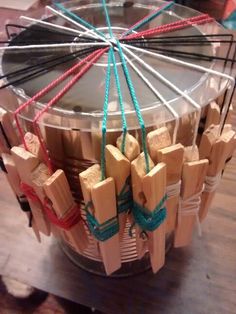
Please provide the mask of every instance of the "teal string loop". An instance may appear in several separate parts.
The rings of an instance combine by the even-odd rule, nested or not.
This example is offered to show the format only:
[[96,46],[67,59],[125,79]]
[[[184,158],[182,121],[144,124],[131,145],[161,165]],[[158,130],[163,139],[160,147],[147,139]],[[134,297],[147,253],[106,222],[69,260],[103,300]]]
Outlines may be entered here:
[[92,30],[97,34],[105,38],[105,36],[102,32],[98,30],[92,25],[74,13],[65,8],[61,3],[55,3],[55,6],[59,9],[65,14],[69,17],[70,17],[76,21],[80,22],[82,25]]
[[148,152],[147,148],[146,137],[146,130],[143,118],[141,112],[139,104],[137,99],[135,90],[132,82],[123,52],[120,44],[117,40],[117,45],[119,52],[120,57],[123,70],[130,93],[131,98],[135,109],[139,124],[141,129],[142,137],[142,146],[145,158],[146,170],[147,173],[149,173],[150,169]]
[[155,18],[162,14],[165,10],[169,9],[175,3],[173,0],[172,2],[168,3],[162,7],[154,13],[149,16],[148,16],[142,20],[138,23],[136,24],[128,30],[122,35],[122,38],[126,36],[132,32],[137,30],[143,26],[150,22]]
[[87,223],[89,230],[94,237],[99,241],[103,242],[109,239],[119,232],[119,225],[117,217],[114,217],[101,224],[99,224],[96,218],[89,212],[88,208],[92,206],[92,202],[88,202],[84,209],[86,213]]
[[106,75],[105,84],[105,91],[104,100],[103,113],[102,132],[102,138],[101,157],[101,180],[104,180],[106,176],[105,174],[106,170],[105,163],[106,163],[105,158],[105,156],[106,139],[107,125],[108,108],[109,100],[110,89],[111,73],[111,60],[112,48],[110,48],[108,54],[108,63]]
[[151,212],[134,201],[132,211],[135,222],[143,231],[149,231],[151,232],[155,230],[163,223],[166,218],[166,209],[167,208],[163,207],[165,202],[167,198],[167,195],[165,195],[157,206],[153,212]]
[[117,197],[117,210],[118,214],[127,213],[131,210],[132,210],[133,204],[133,198],[131,186],[131,177],[129,176],[126,181],[120,193]]
[[[123,135],[121,149],[122,154],[126,153],[125,152],[125,144],[127,132],[127,121],[126,121],[124,105],[123,100],[121,89],[120,81],[117,67],[116,62],[115,54],[114,51],[114,47],[112,50],[112,58],[113,68],[115,79],[116,86],[118,95],[119,103],[120,111],[121,109],[122,125]],[[109,30],[109,34],[111,39],[114,38],[112,29],[111,24],[110,18],[108,12],[106,2],[105,0],[102,0],[103,7],[105,14],[106,18],[106,22]]]

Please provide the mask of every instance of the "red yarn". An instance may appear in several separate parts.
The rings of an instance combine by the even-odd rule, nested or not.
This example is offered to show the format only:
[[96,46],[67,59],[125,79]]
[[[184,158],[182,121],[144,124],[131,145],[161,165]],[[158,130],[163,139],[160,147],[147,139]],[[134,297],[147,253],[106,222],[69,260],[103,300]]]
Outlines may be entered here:
[[66,213],[66,215],[62,218],[58,218],[57,216],[51,207],[49,200],[45,199],[43,204],[42,202],[38,196],[33,188],[27,184],[22,182],[21,185],[21,189],[28,199],[32,201],[32,202],[39,203],[42,208],[45,212],[50,222],[55,225],[65,230],[69,230],[74,226],[81,220],[80,207],[76,205]]
[[124,38],[125,40],[134,39],[142,37],[146,37],[154,35],[173,31],[185,28],[194,24],[201,24],[213,21],[215,19],[211,18],[208,14],[203,14],[196,17],[194,17],[178,21],[163,25],[144,31],[140,32],[136,34],[132,34],[125,37]]
[[[27,149],[27,145],[24,138],[24,133],[20,125],[18,118],[18,114],[24,109],[42,97],[58,85],[77,70],[85,63],[91,59],[93,60],[90,62],[94,62],[109,48],[104,48],[96,51],[92,53],[75,65],[68,70],[48,85],[19,107],[17,109],[14,113],[14,116],[16,123],[18,129],[25,149]],[[40,135],[39,137],[39,141],[42,147],[43,154],[49,168],[52,172],[52,168],[50,160],[48,156],[47,151],[44,144],[43,144]],[[81,77],[85,72],[87,72],[82,69],[80,73],[82,72],[82,75],[79,76]],[[37,130],[37,134],[39,134],[39,130]],[[43,111],[44,113],[47,109]],[[47,108],[49,107],[48,105]]]
[[123,32],[120,38],[121,39],[123,39],[123,35],[128,32],[134,28],[139,24],[141,23],[152,15],[159,11],[160,10],[167,5],[165,4],[163,4],[163,5],[159,7],[155,10],[149,14],[148,14],[144,17],[138,21],[130,27],[129,28],[127,31]]
[[33,121],[33,125],[35,132],[38,137],[42,150],[44,157],[45,160],[49,168],[52,172],[52,167],[47,151],[47,149],[42,139],[39,127],[37,123],[40,118],[45,112],[62,98],[70,89],[83,75],[87,73],[87,72],[93,65],[108,49],[109,48],[103,48],[90,55],[86,58],[84,59],[80,62],[80,66],[87,62],[87,63],[63,88],[56,96],[51,99],[48,103],[42,110],[38,112]]

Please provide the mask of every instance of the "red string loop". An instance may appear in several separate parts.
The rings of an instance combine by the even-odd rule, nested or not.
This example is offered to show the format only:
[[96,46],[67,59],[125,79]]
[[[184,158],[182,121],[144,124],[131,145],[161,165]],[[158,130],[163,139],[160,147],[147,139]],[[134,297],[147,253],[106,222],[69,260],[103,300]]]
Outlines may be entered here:
[[163,25],[144,31],[135,34],[131,34],[123,38],[126,40],[133,39],[134,39],[142,37],[146,37],[163,33],[170,32],[188,27],[194,25],[192,24],[197,24],[197,25],[205,23],[211,22],[215,19],[211,18],[208,14],[203,14],[198,16],[190,18],[185,19],[180,21],[178,21]]
[[32,201],[32,202],[39,203],[42,208],[45,212],[50,222],[55,225],[65,230],[69,230],[74,226],[79,223],[82,219],[80,211],[80,207],[77,204],[72,208],[68,211],[64,217],[60,218],[58,218],[51,206],[50,200],[46,198],[45,199],[43,203],[42,202],[38,196],[33,188],[27,184],[22,182],[21,185],[21,189],[28,199]]
[[[108,48],[102,48],[90,54],[68,70],[40,91],[27,101],[17,108],[18,109],[14,112],[14,116],[19,133],[23,144],[27,151],[27,145],[24,138],[24,133],[21,126],[18,118],[18,114],[24,109],[42,97],[58,85],[68,77],[79,69],[83,65],[87,62],[89,62],[76,76],[77,79],[73,78],[62,90],[62,91],[53,98],[53,103],[51,100],[48,104],[43,110],[38,113],[34,120],[34,125],[39,118],[44,112],[64,95],[74,83],[78,81],[79,78],[83,76],[98,58],[108,50]],[[52,173],[52,168],[50,160],[48,154],[47,150],[41,138],[39,129],[35,126],[36,134],[38,134],[40,144],[43,152],[44,158],[49,168]]]

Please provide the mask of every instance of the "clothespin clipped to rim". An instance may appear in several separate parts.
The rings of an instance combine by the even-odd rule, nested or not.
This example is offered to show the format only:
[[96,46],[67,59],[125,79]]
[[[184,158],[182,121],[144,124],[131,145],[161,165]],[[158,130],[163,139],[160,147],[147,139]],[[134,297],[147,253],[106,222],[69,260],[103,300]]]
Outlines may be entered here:
[[[107,275],[110,275],[121,267],[121,258],[119,234],[117,227],[117,232],[113,230],[106,230],[111,223],[118,224],[116,202],[115,182],[113,178],[108,178],[102,181],[101,180],[101,170],[100,166],[96,164],[96,165],[90,167],[79,175],[85,206],[87,209],[87,219],[91,218],[91,225],[95,229],[90,231],[95,235],[96,232],[106,233],[105,238],[101,240],[97,239],[105,270]],[[109,232],[111,232],[111,236],[109,236]],[[95,225],[92,225],[93,221]]]

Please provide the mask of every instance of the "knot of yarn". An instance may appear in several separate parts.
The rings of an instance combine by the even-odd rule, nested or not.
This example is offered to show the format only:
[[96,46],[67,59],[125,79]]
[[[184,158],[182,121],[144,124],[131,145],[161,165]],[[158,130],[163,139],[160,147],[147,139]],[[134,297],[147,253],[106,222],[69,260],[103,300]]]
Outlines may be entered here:
[[155,211],[151,212],[147,209],[134,201],[132,211],[136,225],[137,223],[143,231],[149,231],[151,232],[155,230],[163,223],[166,218],[166,209],[164,206],[164,204],[167,198],[166,194],[161,200],[154,210]]
[[94,216],[89,212],[88,208],[92,206],[92,202],[88,202],[84,209],[86,213],[87,223],[89,230],[94,237],[99,241],[103,242],[109,239],[119,232],[119,225],[117,217],[113,217],[105,222],[100,224]]

